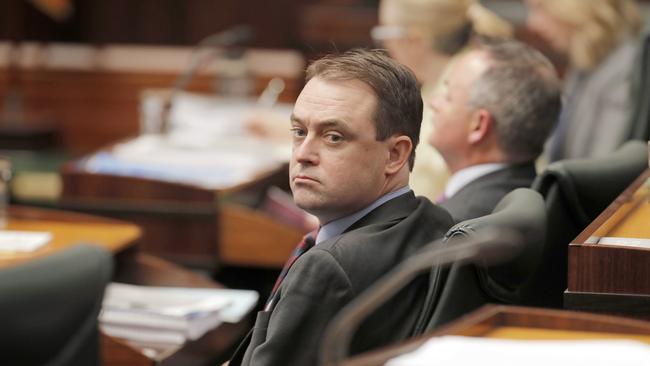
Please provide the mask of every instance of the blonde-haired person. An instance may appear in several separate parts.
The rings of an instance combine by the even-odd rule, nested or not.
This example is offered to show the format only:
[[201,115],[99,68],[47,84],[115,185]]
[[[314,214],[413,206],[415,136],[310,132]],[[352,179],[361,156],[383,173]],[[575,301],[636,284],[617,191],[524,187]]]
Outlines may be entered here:
[[529,13],[527,23],[528,27],[547,41],[554,50],[567,58],[569,67],[565,85],[565,103],[558,126],[549,146],[550,161],[568,158],[588,158],[607,154],[613,151],[625,140],[627,133],[630,90],[630,75],[638,43],[637,38],[642,25],[636,3],[632,0],[526,0]]
[[[384,46],[392,57],[412,70],[421,84],[423,100],[430,100],[433,94],[440,91],[442,75],[455,57],[465,49],[475,35],[481,35],[499,37],[510,37],[512,33],[512,26],[475,0],[381,0],[379,7],[379,26],[373,28],[372,33],[373,38]],[[442,192],[449,177],[449,172],[441,156],[428,142],[433,131],[431,111],[425,104],[420,136],[421,141],[416,150],[417,157],[411,176],[410,185],[416,194],[425,196],[432,200],[437,200]]]

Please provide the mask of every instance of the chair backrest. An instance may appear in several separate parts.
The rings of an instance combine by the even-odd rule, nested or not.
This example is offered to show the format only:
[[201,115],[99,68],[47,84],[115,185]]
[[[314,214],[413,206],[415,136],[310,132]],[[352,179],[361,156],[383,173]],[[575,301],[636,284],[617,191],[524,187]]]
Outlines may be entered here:
[[0,270],[0,322],[2,329],[0,333],[0,365],[45,365],[49,366],[78,365],[96,365],[100,364],[99,349],[98,317],[105,287],[110,280],[112,273],[112,256],[99,246],[85,245],[77,245],[62,252],[21,265]]
[[562,308],[562,296],[567,284],[567,262],[568,244],[592,221],[636,178],[648,167],[647,147],[645,142],[631,140],[609,156],[601,158],[566,160],[553,163],[534,181],[532,188],[541,193],[545,201],[548,225],[548,231],[542,257],[542,265],[533,280],[534,284],[528,288],[533,290],[525,296],[524,305]]
[[631,76],[630,113],[630,120],[628,124],[630,127],[627,138],[629,140],[640,140],[645,141],[650,140],[650,28],[648,28],[642,36],[638,48],[637,54]]
[[448,245],[453,245],[455,241],[474,236],[480,237],[486,230],[498,230],[517,233],[522,249],[520,253],[512,259],[501,265],[488,267],[472,265],[453,265],[449,268],[433,268],[430,274],[430,287],[416,334],[436,328],[487,303],[520,304],[526,288],[539,265],[546,232],[546,217],[543,198],[539,193],[527,188],[521,188],[513,191],[504,197],[495,208],[491,214],[459,223],[448,231],[445,239]]

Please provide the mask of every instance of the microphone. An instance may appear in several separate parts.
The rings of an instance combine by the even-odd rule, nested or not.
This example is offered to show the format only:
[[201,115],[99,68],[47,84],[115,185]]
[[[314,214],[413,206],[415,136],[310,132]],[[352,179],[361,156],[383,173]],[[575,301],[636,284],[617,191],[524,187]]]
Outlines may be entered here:
[[[226,49],[250,41],[253,37],[253,31],[251,27],[247,25],[237,25],[223,31],[208,36],[199,41],[193,50],[190,65],[183,73],[178,76],[173,85],[169,96],[164,103],[161,119],[160,133],[166,134],[169,127],[169,120],[171,113],[172,103],[177,94],[185,89],[185,88],[193,78],[200,68],[209,62]],[[208,47],[209,51],[202,55],[200,52]]]
[[482,266],[489,266],[501,264],[515,257],[523,248],[521,235],[511,230],[484,229],[480,231],[480,235],[460,238],[453,237],[447,241],[440,239],[432,242],[424,247],[416,254],[401,263],[353,300],[338,313],[327,328],[320,351],[320,366],[332,366],[338,364],[347,357],[351,338],[361,322],[369,314],[375,310],[389,298],[394,295],[419,274],[428,270],[435,266],[447,266],[453,264],[474,264]]

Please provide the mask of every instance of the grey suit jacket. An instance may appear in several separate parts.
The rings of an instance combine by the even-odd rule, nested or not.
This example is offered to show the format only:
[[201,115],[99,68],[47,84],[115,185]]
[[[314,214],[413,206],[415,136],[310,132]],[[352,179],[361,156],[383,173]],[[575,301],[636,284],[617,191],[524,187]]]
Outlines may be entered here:
[[[280,297],[273,311],[259,312],[247,346],[244,342],[231,361],[231,365],[317,365],[318,352],[326,326],[339,310],[402,260],[413,254],[426,243],[441,237],[452,225],[451,217],[443,210],[426,199],[409,192],[383,204],[355,223],[341,235],[322,242],[301,256],[292,266],[279,289]],[[351,346],[351,353],[357,353],[409,337],[412,333],[425,295],[427,284],[425,277],[403,290],[391,301],[382,307],[361,325]]]
[[556,151],[552,152],[552,161],[570,158],[590,158],[607,155],[617,149],[629,135],[630,97],[631,86],[630,77],[638,44],[635,38],[623,43],[617,48],[593,70],[586,72],[581,72],[570,70],[565,89],[566,99],[560,122],[563,126],[559,125],[551,143]]
[[536,176],[536,170],[533,162],[524,163],[511,165],[505,168],[480,177],[465,186],[453,196],[440,205],[449,211],[456,223],[490,214],[502,198],[511,191],[517,188],[529,188]]

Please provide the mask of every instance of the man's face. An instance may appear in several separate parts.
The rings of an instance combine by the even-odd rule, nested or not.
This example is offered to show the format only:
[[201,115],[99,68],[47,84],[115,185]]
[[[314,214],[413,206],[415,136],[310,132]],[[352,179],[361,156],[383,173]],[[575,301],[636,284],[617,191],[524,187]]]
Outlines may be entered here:
[[372,90],[366,85],[356,80],[344,81],[330,81],[315,77],[308,82],[297,99],[291,121],[293,140],[292,156],[290,164],[290,183],[296,205],[318,217],[321,225],[364,208],[380,196],[386,180],[385,168],[389,157],[389,151],[386,142],[376,140],[376,130],[374,122],[374,116],[377,100]]
[[468,137],[470,131],[472,120],[475,116],[475,112],[468,104],[470,89],[473,83],[488,67],[488,61],[485,55],[479,52],[473,51],[463,55],[452,64],[443,81],[442,90],[431,98],[429,104],[433,112],[432,121],[434,128],[428,142],[439,151],[451,169],[462,160],[471,146]]

